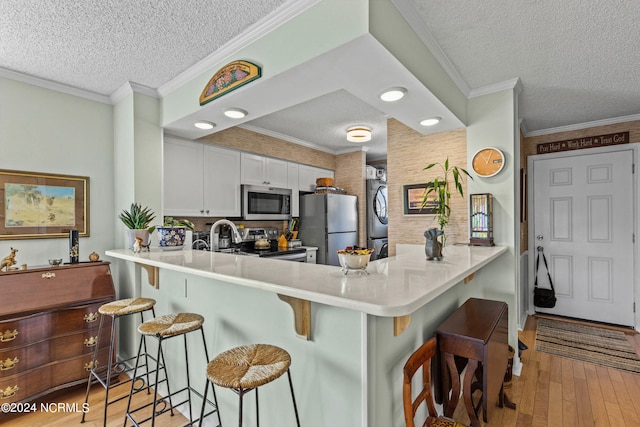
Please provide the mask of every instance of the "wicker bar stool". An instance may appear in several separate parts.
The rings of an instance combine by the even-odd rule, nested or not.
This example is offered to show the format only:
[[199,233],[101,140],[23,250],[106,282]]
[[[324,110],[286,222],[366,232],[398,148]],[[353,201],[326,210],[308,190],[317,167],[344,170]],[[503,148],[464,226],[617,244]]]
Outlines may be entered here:
[[[85,400],[85,404],[87,404],[91,385],[94,378],[105,388],[104,412],[103,417],[103,425],[106,425],[107,414],[108,406],[125,398],[127,396],[122,396],[109,402],[109,393],[111,389],[121,386],[130,382],[136,382],[132,379],[112,384],[112,378],[115,374],[119,374],[131,371],[134,368],[127,368],[127,363],[134,359],[132,358],[118,362],[113,360],[113,352],[116,336],[115,332],[117,319],[123,316],[140,313],[141,322],[144,322],[144,312],[151,311],[153,318],[155,314],[154,308],[156,301],[150,298],[131,298],[113,301],[105,304],[99,307],[98,312],[101,316],[99,325],[98,332],[91,368],[88,379]],[[106,316],[111,317],[111,327],[108,364],[103,368],[98,368],[98,363],[99,341]],[[144,348],[145,366],[148,366],[148,358],[145,344]],[[85,422],[86,411],[83,413],[81,423]],[[106,377],[104,379],[100,376],[106,373]],[[148,374],[146,383],[148,388]]]
[[[187,340],[186,334],[200,330],[205,356],[205,364],[208,360],[208,354],[204,332],[202,326],[205,320],[201,315],[192,313],[178,313],[165,315],[151,319],[143,323],[138,327],[138,331],[141,335],[138,353],[142,351],[142,343],[145,337],[155,337],[158,341],[158,352],[156,360],[161,361],[162,369],[156,369],[153,401],[134,409],[131,408],[131,399],[134,392],[133,387],[130,393],[125,416],[124,425],[126,426],[128,420],[136,426],[148,421],[155,425],[156,417],[170,411],[173,416],[173,409],[186,403],[188,404],[190,425],[194,423],[191,400],[192,393],[203,398],[203,405],[206,401],[206,391],[204,396],[191,387],[189,376],[189,362]],[[162,351],[163,340],[183,335],[187,385],[179,390],[172,392],[170,388]],[[137,422],[134,418],[134,414],[151,406],[151,415]],[[208,401],[214,409],[207,414],[217,413],[219,426],[221,424],[216,397],[214,389],[214,402]],[[167,390],[167,396],[158,398],[158,385],[166,382]],[[178,403],[172,402],[172,397],[185,392],[187,398]],[[138,355],[134,371],[134,377],[137,370],[140,357]],[[164,370],[164,379],[160,380],[160,370]]]
[[[297,426],[300,427],[300,423],[298,413],[290,371],[291,358],[288,352],[276,346],[264,344],[254,344],[241,346],[228,350],[220,354],[208,363],[206,372],[208,380],[205,389],[205,398],[207,394],[209,382],[218,386],[231,389],[239,395],[239,426],[242,426],[243,418],[243,395],[255,389],[256,405],[256,420],[259,427],[258,387],[274,381],[286,372],[288,377]],[[204,406],[203,402],[201,413],[201,423],[203,418]]]

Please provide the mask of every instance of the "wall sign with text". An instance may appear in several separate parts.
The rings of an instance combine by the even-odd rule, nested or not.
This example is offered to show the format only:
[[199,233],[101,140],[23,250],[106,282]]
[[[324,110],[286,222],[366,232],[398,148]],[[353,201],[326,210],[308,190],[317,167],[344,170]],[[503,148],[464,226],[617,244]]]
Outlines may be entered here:
[[546,143],[537,144],[537,154],[545,154],[572,150],[599,147],[629,143],[629,132],[621,132],[617,133],[579,138],[569,140]]

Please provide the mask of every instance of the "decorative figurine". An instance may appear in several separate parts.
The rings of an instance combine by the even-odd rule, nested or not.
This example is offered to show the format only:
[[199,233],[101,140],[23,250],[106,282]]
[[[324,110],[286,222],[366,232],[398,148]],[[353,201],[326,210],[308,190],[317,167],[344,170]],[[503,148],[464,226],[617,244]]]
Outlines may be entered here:
[[89,260],[93,262],[95,262],[99,261],[100,257],[98,253],[94,252],[93,252],[89,254]]
[[17,249],[11,248],[11,254],[8,256],[3,258],[0,262],[0,271],[18,270],[16,269],[18,268],[12,266],[16,264],[16,259],[15,261],[16,254],[18,251]]
[[138,253],[142,250],[143,244],[142,245],[143,239],[139,237],[136,237],[133,246],[133,251],[134,253]]
[[426,239],[425,249],[426,259],[429,260],[434,260],[440,261],[442,258],[442,243],[437,240],[437,237],[443,235],[443,231],[440,229],[432,228],[424,232],[424,235]]
[[70,230],[69,235],[69,255],[71,264],[78,263],[79,261],[79,241],[78,230]]

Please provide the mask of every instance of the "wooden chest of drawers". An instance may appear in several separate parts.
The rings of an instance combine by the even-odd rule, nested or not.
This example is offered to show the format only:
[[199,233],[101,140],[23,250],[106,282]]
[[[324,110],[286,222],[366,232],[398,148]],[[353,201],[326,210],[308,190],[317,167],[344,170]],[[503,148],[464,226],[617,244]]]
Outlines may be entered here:
[[[87,380],[97,339],[99,320],[98,308],[103,304],[114,300],[115,292],[108,263],[96,262],[0,273],[0,403],[22,402],[32,400],[49,392],[81,383]],[[110,318],[106,318],[100,342],[98,364],[107,364],[110,327]]]

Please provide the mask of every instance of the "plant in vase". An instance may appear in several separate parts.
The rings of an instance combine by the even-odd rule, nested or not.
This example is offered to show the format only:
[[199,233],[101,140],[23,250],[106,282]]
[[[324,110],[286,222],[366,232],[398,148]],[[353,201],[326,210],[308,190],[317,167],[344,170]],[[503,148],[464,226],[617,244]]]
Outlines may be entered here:
[[163,226],[156,227],[158,232],[159,247],[168,248],[172,247],[175,248],[183,247],[186,234],[186,229],[194,231],[194,225],[190,220],[184,219],[175,219],[172,217],[165,217]]
[[[465,175],[473,180],[473,178],[466,169],[448,164],[450,163],[448,157],[444,163],[432,163],[426,166],[423,170],[429,170],[438,165],[442,170],[443,174],[426,183],[425,191],[422,202],[422,208],[429,206],[435,215],[435,219],[439,226],[439,230],[435,228],[426,231],[425,236],[427,240],[425,247],[425,251],[428,259],[441,259],[442,255],[442,250],[446,243],[446,236],[444,232],[444,227],[448,224],[451,213],[450,200],[452,196],[452,192],[450,188],[452,177],[455,190],[463,197],[462,177]],[[437,241],[440,235],[441,241]]]
[[139,203],[132,203],[129,211],[124,210],[119,214],[119,218],[128,229],[129,243],[129,249],[134,249],[134,245],[136,242],[136,238],[141,239],[140,245],[145,248],[149,248],[149,234],[156,228],[150,225],[154,218],[155,220],[155,213],[148,207],[142,207]]

